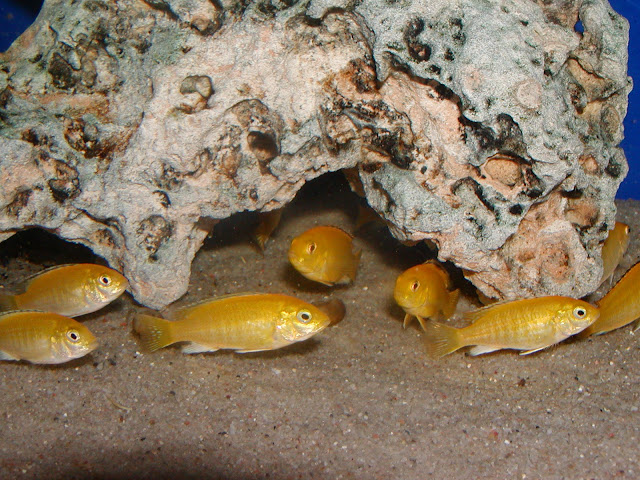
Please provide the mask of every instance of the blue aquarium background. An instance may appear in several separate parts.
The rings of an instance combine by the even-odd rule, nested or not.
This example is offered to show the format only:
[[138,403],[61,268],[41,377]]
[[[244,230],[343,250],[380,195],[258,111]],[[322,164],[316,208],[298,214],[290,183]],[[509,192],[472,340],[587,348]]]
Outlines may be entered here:
[[[622,144],[628,160],[630,169],[627,177],[618,191],[618,198],[623,199],[631,198],[640,200],[640,59],[640,0],[610,0],[611,4],[616,11],[628,19],[631,26],[630,31],[629,64],[628,72],[634,79],[638,87],[631,92],[629,100],[629,110],[624,122],[625,128],[625,138]],[[33,22],[39,11],[42,2],[38,0],[0,0],[0,51],[6,50],[14,40]]]

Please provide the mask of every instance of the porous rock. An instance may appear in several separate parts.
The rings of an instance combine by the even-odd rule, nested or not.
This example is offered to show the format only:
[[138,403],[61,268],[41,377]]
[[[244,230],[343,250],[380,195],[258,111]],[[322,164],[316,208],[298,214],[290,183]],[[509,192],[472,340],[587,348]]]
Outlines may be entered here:
[[65,239],[85,244],[128,277],[135,299],[151,307],[164,307],[187,291],[192,258],[216,222],[243,210],[268,210],[286,205],[305,182],[328,171],[349,169],[351,183],[386,220],[396,238],[409,243],[429,239],[437,244],[439,259],[453,261],[484,294],[505,298],[549,294],[583,295],[595,289],[601,273],[600,247],[614,219],[614,195],[628,167],[619,145],[631,82],[626,76],[628,25],[604,0],[558,2],[447,0],[393,2],[320,0],[282,2],[278,0],[81,0],[74,2],[46,0],[37,20],[0,58],[0,231],[3,239],[22,228],[41,227]]

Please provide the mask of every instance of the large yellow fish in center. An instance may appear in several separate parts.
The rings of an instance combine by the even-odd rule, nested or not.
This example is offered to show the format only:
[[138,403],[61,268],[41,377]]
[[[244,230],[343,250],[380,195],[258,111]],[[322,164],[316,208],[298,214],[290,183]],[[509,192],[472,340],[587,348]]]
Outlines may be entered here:
[[353,237],[339,228],[330,226],[319,226],[310,229],[293,239],[288,254],[290,262],[298,272],[309,279],[330,286],[337,284],[346,284],[354,282],[362,250],[354,250],[353,243]]
[[232,349],[239,353],[255,352],[276,349],[309,338],[327,327],[333,321],[325,312],[311,304],[290,296],[278,294],[245,293],[214,298],[179,310],[173,314],[174,322],[143,314],[137,316],[134,325],[134,330],[140,334],[142,343],[148,350],[153,351],[177,342],[190,342],[182,348],[184,353],[212,352],[221,349]]
[[475,346],[469,351],[472,356],[503,349],[513,349],[522,350],[522,354],[528,354],[548,347],[582,331],[598,319],[600,313],[598,309],[587,302],[557,295],[498,303],[467,313],[464,318],[472,323],[468,326],[460,329],[450,327],[434,322],[427,324],[425,331],[427,349],[434,356],[438,357],[446,355],[466,346]]

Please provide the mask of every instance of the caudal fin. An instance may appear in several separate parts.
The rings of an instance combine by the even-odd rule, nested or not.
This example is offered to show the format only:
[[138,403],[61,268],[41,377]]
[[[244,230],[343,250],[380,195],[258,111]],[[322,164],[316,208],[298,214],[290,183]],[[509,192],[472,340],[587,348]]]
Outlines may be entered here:
[[459,330],[436,322],[430,321],[425,327],[425,343],[429,354],[434,357],[439,358],[455,351],[464,346],[460,340]]
[[149,351],[154,351],[176,342],[172,339],[171,330],[171,322],[160,318],[144,314],[138,314],[134,321],[134,329],[140,336],[143,347]]
[[15,296],[11,295],[4,294],[0,294],[0,311],[8,311],[19,310],[15,299]]
[[346,308],[344,304],[341,300],[335,298],[324,302],[314,303],[314,305],[324,312],[330,319],[330,325],[334,325],[342,321],[346,313]]
[[269,238],[269,236],[261,233],[254,233],[253,238],[260,252],[264,255],[265,247],[267,242]]
[[449,296],[447,304],[443,310],[443,315],[445,319],[449,319],[455,312],[459,297],[460,291],[461,290],[457,289],[449,293]]

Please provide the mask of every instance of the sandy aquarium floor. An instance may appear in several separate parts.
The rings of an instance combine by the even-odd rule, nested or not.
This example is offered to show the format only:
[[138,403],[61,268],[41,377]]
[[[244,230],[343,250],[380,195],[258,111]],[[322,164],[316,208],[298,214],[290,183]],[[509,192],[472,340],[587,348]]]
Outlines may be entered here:
[[[0,362],[0,478],[116,479],[121,478],[312,479],[539,478],[598,479],[639,477],[638,444],[640,437],[640,339],[627,328],[584,341],[571,341],[526,357],[507,351],[473,358],[460,351],[436,361],[426,356],[418,325],[402,330],[403,312],[393,303],[392,292],[397,274],[430,256],[429,249],[400,246],[384,229],[370,226],[359,232],[355,241],[363,250],[361,266],[355,285],[331,289],[303,279],[288,264],[286,254],[291,238],[315,224],[333,224],[353,232],[357,199],[337,176],[327,176],[307,186],[287,209],[264,258],[247,239],[256,217],[253,213],[239,214],[219,224],[194,261],[189,292],[176,306],[213,296],[242,291],[282,292],[313,301],[336,296],[347,305],[346,319],[308,341],[276,351],[243,355],[225,352],[187,356],[173,346],[154,353],[143,352],[131,330],[132,315],[141,309],[127,294],[103,310],[82,318],[102,343],[90,356],[67,364],[51,367],[9,362]],[[6,291],[16,287],[21,279],[54,264],[99,260],[83,248],[34,231],[21,233],[0,245],[0,274]],[[640,232],[640,202],[619,202],[619,218]],[[640,239],[634,234],[629,250],[616,274],[616,279],[640,258]],[[465,293],[456,315],[477,305],[472,288],[454,273]]]

